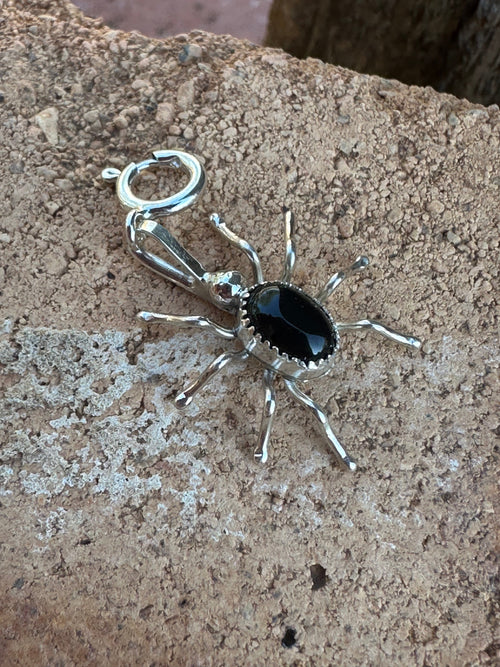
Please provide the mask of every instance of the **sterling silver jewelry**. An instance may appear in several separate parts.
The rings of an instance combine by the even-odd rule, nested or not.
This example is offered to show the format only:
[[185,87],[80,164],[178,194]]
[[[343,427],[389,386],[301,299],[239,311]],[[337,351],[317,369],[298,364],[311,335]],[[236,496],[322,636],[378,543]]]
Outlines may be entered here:
[[[157,273],[222,309],[237,315],[233,329],[221,326],[205,317],[167,315],[142,310],[137,316],[143,322],[205,329],[226,340],[238,340],[243,348],[236,352],[226,352],[215,358],[196,380],[177,396],[175,403],[179,409],[186,408],[200,389],[229,363],[253,357],[263,365],[264,405],[257,445],[254,451],[254,457],[264,463],[268,457],[268,446],[276,403],[274,387],[276,376],[282,376],[286,387],[295,400],[310,409],[320,425],[330,447],[341,463],[351,470],[356,470],[356,464],[346,452],[333,432],[324,410],[300,388],[300,384],[329,373],[340,345],[340,332],[357,329],[370,329],[397,343],[419,349],[422,343],[415,337],[399,333],[373,320],[365,319],[354,322],[335,322],[323,304],[345,279],[367,267],[368,258],[360,255],[349,268],[335,272],[315,298],[291,282],[295,260],[294,217],[288,209],[284,209],[286,253],[283,272],[279,281],[265,281],[257,252],[252,245],[229,229],[218,214],[211,214],[210,222],[218,233],[247,256],[252,268],[252,278],[249,283],[239,271],[209,272],[154,218],[172,215],[194,204],[201,194],[206,181],[204,168],[194,156],[180,150],[161,150],[153,153],[151,159],[129,165],[122,171],[110,168],[103,170],[102,177],[108,181],[116,181],[116,193],[122,205],[129,210],[125,225],[128,246],[132,254]],[[189,183],[179,192],[162,200],[143,200],[133,194],[131,186],[141,172],[158,165],[184,170],[190,178]],[[144,247],[148,237],[156,240],[181,268],[177,268]]]

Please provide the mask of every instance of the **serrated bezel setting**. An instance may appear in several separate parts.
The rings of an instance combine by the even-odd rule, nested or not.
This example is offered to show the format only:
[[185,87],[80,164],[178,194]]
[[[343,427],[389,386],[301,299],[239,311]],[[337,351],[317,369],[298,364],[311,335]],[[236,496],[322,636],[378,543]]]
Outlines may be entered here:
[[[237,336],[249,353],[269,368],[290,379],[305,380],[316,378],[326,374],[331,370],[336,352],[338,351],[340,342],[338,329],[330,314],[323,305],[296,285],[287,282],[274,281],[257,284],[251,287],[241,295],[241,302],[238,315],[238,323]],[[250,296],[254,290],[260,289],[275,286],[286,289],[302,295],[312,305],[322,314],[329,324],[332,348],[331,352],[326,356],[314,361],[305,361],[290,355],[280,350],[278,346],[271,344],[252,322],[247,308]]]

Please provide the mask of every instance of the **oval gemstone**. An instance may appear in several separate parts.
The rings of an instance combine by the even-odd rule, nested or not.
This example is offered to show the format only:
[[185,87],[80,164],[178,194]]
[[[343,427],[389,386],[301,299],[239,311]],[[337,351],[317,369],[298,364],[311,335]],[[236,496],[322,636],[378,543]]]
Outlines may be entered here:
[[255,287],[251,290],[246,306],[247,315],[256,332],[261,334],[262,338],[280,351],[305,362],[314,361],[327,357],[334,351],[336,343],[335,331],[327,313],[317,301],[295,287],[281,283],[266,283]]

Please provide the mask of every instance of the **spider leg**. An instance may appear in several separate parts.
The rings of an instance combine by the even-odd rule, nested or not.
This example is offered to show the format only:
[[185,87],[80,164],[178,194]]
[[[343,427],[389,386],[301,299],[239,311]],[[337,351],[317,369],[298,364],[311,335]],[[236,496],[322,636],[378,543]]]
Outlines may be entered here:
[[268,444],[276,405],[275,394],[275,390],[273,384],[275,376],[275,372],[269,369],[265,369],[263,376],[263,382],[265,393],[265,402],[258,439],[258,443],[254,451],[254,458],[264,463],[268,460]]
[[318,294],[316,298],[320,303],[324,303],[338,286],[347,278],[357,272],[361,271],[367,267],[369,263],[367,256],[359,256],[351,266],[337,272],[331,277],[323,288]]
[[227,227],[225,223],[218,214],[214,213],[210,215],[210,221],[215,228],[227,241],[240,250],[245,253],[251,263],[253,271],[254,283],[255,284],[264,282],[260,260],[254,247],[247,241],[239,237]]
[[323,409],[314,401],[297,387],[296,382],[292,380],[284,379],[286,387],[295,399],[300,403],[311,410],[316,418],[320,423],[331,449],[341,463],[343,463],[350,471],[355,471],[357,467],[355,463],[346,452],[336,437],[329,423],[326,415]]
[[295,251],[295,246],[293,238],[294,232],[294,214],[289,210],[284,208],[286,254],[285,259],[285,264],[282,276],[280,281],[290,283],[296,258]]
[[200,375],[197,379],[175,398],[175,406],[180,409],[187,407],[191,402],[195,394],[210,380],[229,363],[235,360],[241,359],[242,360],[248,358],[248,353],[245,349],[238,352],[230,352],[224,353],[214,359],[204,371]]
[[195,316],[182,316],[168,315],[145,311],[140,311],[136,317],[140,320],[149,323],[161,323],[175,326],[181,328],[195,327],[205,329],[226,340],[231,340],[236,338],[235,330],[220,326],[208,318]]
[[340,330],[351,330],[367,328],[372,330],[395,342],[418,349],[421,347],[421,340],[415,337],[403,334],[383,325],[376,321],[367,319],[355,322],[347,323],[336,323],[337,328]]

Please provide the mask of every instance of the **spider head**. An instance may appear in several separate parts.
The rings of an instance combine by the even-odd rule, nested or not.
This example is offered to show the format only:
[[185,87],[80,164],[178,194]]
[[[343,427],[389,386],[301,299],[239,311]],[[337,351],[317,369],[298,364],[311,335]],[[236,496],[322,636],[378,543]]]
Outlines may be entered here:
[[241,296],[246,288],[246,279],[240,272],[236,271],[208,273],[204,276],[204,281],[215,304],[222,309],[233,312],[237,310],[241,301]]

